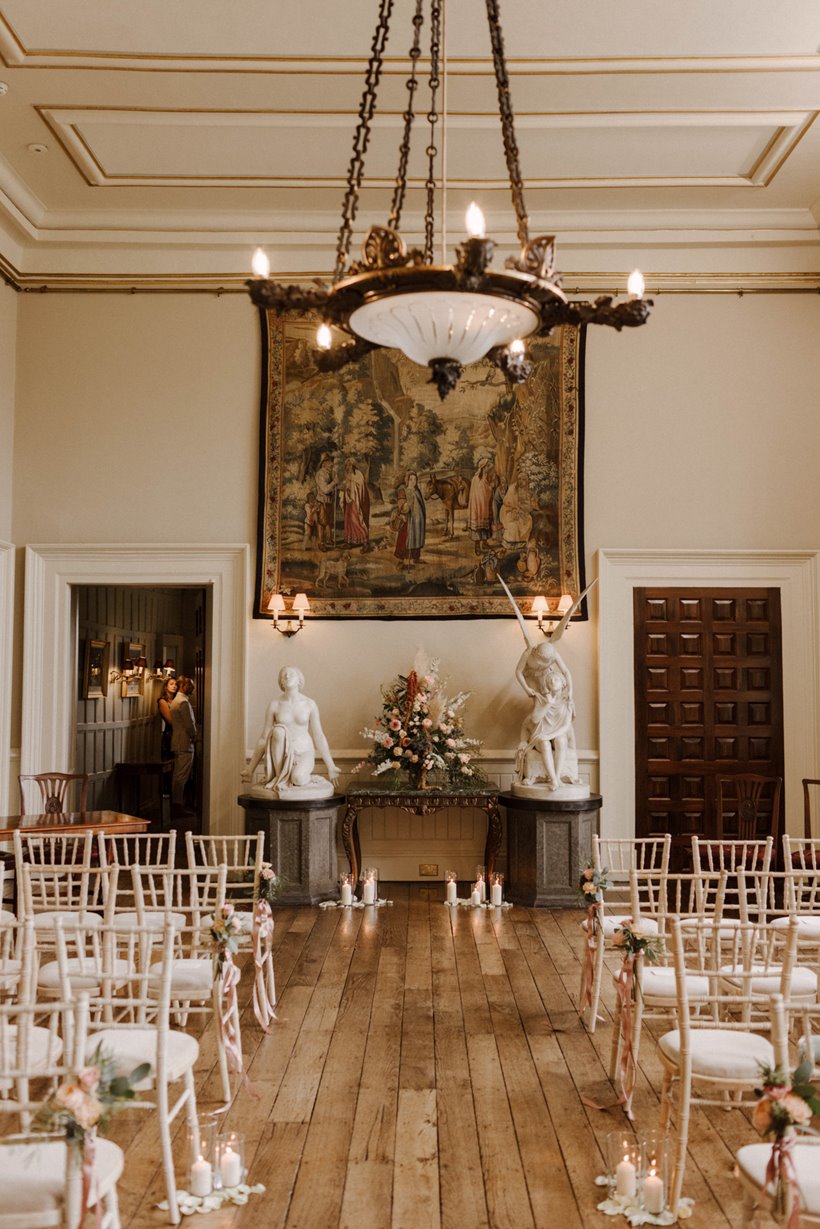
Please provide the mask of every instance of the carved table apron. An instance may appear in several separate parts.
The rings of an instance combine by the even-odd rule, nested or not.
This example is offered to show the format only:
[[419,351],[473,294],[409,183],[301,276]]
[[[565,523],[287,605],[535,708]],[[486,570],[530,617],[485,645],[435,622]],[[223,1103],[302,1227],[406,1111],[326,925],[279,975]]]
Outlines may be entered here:
[[486,813],[488,822],[484,859],[487,877],[492,874],[502,841],[502,824],[498,801],[500,790],[492,787],[414,789],[410,787],[389,789],[376,786],[351,786],[346,789],[347,807],[343,815],[341,831],[343,844],[355,883],[361,874],[362,862],[358,823],[359,812],[367,808],[395,807],[414,815],[423,815],[448,807],[467,807],[476,808]]

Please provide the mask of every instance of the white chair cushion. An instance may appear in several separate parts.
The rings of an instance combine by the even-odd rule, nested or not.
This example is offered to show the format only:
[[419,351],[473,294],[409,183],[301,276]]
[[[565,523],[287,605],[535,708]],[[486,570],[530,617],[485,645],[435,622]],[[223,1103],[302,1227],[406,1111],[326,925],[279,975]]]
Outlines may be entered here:
[[[171,999],[182,999],[203,1000],[211,997],[213,984],[213,965],[211,959],[184,958],[173,960],[171,979]],[[153,982],[159,983],[162,966],[159,962],[150,968],[149,985]]]
[[[183,913],[175,912],[167,913],[163,910],[146,910],[143,916],[143,924],[146,929],[161,931],[168,920],[175,930],[181,930],[186,924],[186,917]],[[135,927],[140,924],[140,919],[135,911],[116,912],[114,921],[117,928],[126,931]]]
[[[3,1193],[0,1211],[0,1224],[4,1213],[31,1216],[31,1223],[40,1223],[39,1218],[52,1211],[56,1214],[53,1224],[61,1224],[60,1210],[63,1204],[66,1158],[66,1143],[51,1140],[28,1144],[12,1144],[0,1147],[0,1189]],[[89,1209],[114,1187],[123,1171],[123,1151],[110,1140],[98,1136],[95,1146],[92,1184],[88,1202]]]
[[[811,1040],[812,1061],[816,1064],[820,1061],[820,1035],[812,1035]],[[799,1061],[802,1061],[806,1053],[806,1044],[805,1037],[802,1037],[798,1044],[798,1055]]]
[[[641,989],[646,1003],[661,1002],[673,1006],[676,996],[675,973],[674,968],[661,966],[644,966],[641,981]],[[704,1000],[709,994],[709,979],[705,976],[686,974],[686,981],[689,1000],[695,1002]]]
[[7,910],[0,910],[0,925],[7,925],[15,923],[17,920],[16,915],[14,912]]
[[[752,978],[745,984],[740,966],[726,965],[720,968],[721,978],[726,984],[734,988],[749,987],[749,992],[755,995],[769,996],[780,992],[781,968],[777,965],[751,965]],[[797,966],[792,970],[791,985],[791,995],[803,998],[810,996],[813,1000],[817,990],[817,976],[813,970],[804,966]]]
[[[798,942],[816,939],[820,941],[820,915],[796,915],[798,938]],[[787,930],[791,919],[787,916],[773,919],[772,928],[780,930]]]
[[53,911],[44,911],[34,915],[34,930],[52,929],[57,918],[63,922],[63,928],[67,930],[80,928],[91,929],[97,928],[103,924],[103,919],[100,915],[90,912],[81,915],[78,911],[65,911],[57,910]]
[[[609,915],[605,914],[603,920],[604,935],[608,938],[612,938],[616,930],[621,928],[624,923],[632,924],[634,920],[630,915]],[[656,921],[650,918],[641,917],[640,922],[641,927],[646,933],[658,934],[658,925]],[[586,930],[588,926],[586,918],[582,921],[582,927]]]
[[241,935],[251,935],[253,926],[253,912],[236,909],[233,916],[238,920]]
[[[733,1080],[754,1085],[759,1082],[761,1064],[772,1067],[775,1063],[774,1051],[768,1039],[759,1034],[723,1029],[694,1029],[690,1033],[693,1077]],[[676,1065],[680,1065],[680,1034],[677,1029],[662,1036],[659,1041],[660,1050]]]
[[[722,921],[718,928],[718,935],[719,939],[731,940],[734,936],[739,925],[741,924],[739,919],[735,919],[729,918]],[[681,929],[692,928],[704,921],[709,921],[708,915],[703,917],[689,917],[681,919]]]
[[[28,1073],[34,1076],[58,1062],[63,1054],[63,1044],[61,1039],[47,1028],[36,1026],[31,1028],[27,1067]],[[16,1043],[17,1029],[15,1025],[10,1025],[4,1031],[3,1037],[0,1041],[0,1072],[16,1068]],[[13,1085],[13,1080],[0,1078],[0,1090],[7,1092]]]
[[[94,958],[71,958],[66,961],[69,983],[72,990],[77,991],[98,989],[102,978],[102,960]],[[59,986],[59,964],[55,961],[41,967],[37,980],[38,986],[48,990],[57,990]],[[129,961],[122,959],[115,959],[112,965],[111,972],[117,989],[124,984],[133,971],[133,965]]]
[[[114,1057],[118,1074],[129,1074],[139,1065],[146,1062],[151,1064],[151,1076],[136,1086],[139,1091],[152,1086],[156,1074],[157,1054],[157,1029],[150,1027],[124,1027],[98,1030],[90,1034],[87,1043],[87,1053],[89,1060],[99,1044]],[[167,1072],[169,1081],[177,1080],[196,1063],[199,1055],[199,1045],[196,1039],[183,1032],[172,1030],[167,1033]]]
[[[815,1214],[820,1214],[820,1149],[814,1144],[802,1142],[798,1139],[792,1152],[796,1170],[798,1186],[801,1194],[801,1205],[804,1211]],[[738,1170],[752,1181],[754,1185],[760,1189],[764,1187],[767,1164],[771,1156],[772,1146],[769,1142],[742,1146],[736,1156]]]
[[0,985],[4,988],[8,988],[16,984],[19,979],[22,968],[22,961],[15,959],[5,959],[0,961]]

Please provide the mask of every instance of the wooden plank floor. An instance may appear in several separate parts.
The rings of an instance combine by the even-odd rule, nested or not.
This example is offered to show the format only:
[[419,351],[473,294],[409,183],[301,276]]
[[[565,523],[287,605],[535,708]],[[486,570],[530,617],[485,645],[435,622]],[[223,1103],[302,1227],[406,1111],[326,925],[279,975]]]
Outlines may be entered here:
[[[225,1116],[226,1128],[243,1131],[251,1160],[250,1180],[267,1186],[243,1207],[222,1208],[201,1221],[214,1229],[535,1229],[623,1225],[596,1212],[605,1135],[626,1123],[621,1110],[594,1111],[583,1106],[581,1095],[605,1103],[614,1098],[606,1073],[610,1040],[611,979],[605,979],[606,1020],[591,1037],[577,1018],[581,911],[447,909],[439,886],[384,885],[393,907],[355,911],[283,908],[276,911],[275,948],[279,1019],[267,1037],[258,1029],[248,1002],[250,978],[243,977],[243,1046],[257,1101],[240,1089]],[[696,1199],[690,1229],[725,1229],[742,1224],[741,1199],[730,1169],[736,1147],[759,1139],[743,1112],[715,1110],[693,1112],[685,1193]],[[128,1111],[115,1120],[112,1135],[128,1152],[120,1192],[123,1227],[144,1229],[168,1223],[155,1204],[165,1196],[153,1115]],[[634,1105],[639,1127],[656,1125],[661,1071],[653,1040],[646,1032]],[[213,1028],[203,1033],[197,1079],[200,1111],[219,1108]],[[177,1132],[178,1177],[183,1177],[185,1125]]]

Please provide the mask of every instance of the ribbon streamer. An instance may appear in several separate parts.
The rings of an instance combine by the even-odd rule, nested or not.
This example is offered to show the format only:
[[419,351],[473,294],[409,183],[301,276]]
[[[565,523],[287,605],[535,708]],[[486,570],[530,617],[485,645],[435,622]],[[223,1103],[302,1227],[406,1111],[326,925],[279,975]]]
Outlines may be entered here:
[[637,1065],[635,1059],[633,1044],[633,1012],[635,983],[634,968],[636,954],[628,951],[616,979],[616,991],[619,1003],[619,1025],[621,1033],[619,1072],[622,1091],[620,1097],[604,1106],[584,1097],[580,1098],[584,1104],[592,1109],[603,1110],[622,1105],[628,1118],[634,1120],[632,1105],[637,1076]]
[[795,1136],[775,1138],[765,1174],[765,1187],[772,1186],[774,1191],[774,1209],[776,1214],[782,1215],[787,1209],[791,1198],[791,1209],[785,1229],[799,1229],[800,1219],[800,1203],[796,1170],[792,1153]]
[[[86,1131],[83,1136],[82,1153],[82,1167],[81,1200],[77,1229],[82,1229],[86,1219],[93,1178],[93,1174],[95,1150],[95,1131]],[[95,1229],[102,1229],[102,1209],[99,1198],[94,1205],[95,1217]]]
[[237,987],[242,973],[235,963],[231,952],[225,949],[222,955],[222,965],[221,972],[217,980],[217,1019],[221,1043],[225,1053],[229,1070],[240,1075],[247,1091],[255,1100],[259,1100],[259,1095],[251,1083],[244,1069],[241,1047],[238,1032],[238,1018]]
[[597,944],[597,930],[600,923],[601,901],[595,901],[587,907],[587,925],[585,962],[581,997],[579,1005],[579,1013],[583,1014],[587,1007],[591,1006],[595,959]]
[[272,1021],[276,1019],[275,1006],[268,992],[266,972],[270,965],[274,924],[271,906],[267,900],[259,899],[254,907],[252,932],[253,944],[254,978],[252,1002],[254,1014],[263,1032],[268,1033]]

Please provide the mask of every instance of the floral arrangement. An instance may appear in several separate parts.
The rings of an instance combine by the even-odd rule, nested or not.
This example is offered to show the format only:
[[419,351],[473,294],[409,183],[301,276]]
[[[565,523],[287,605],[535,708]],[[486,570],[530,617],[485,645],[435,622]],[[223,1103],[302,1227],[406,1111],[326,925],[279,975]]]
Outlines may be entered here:
[[786,1072],[761,1065],[762,1089],[756,1091],[759,1099],[753,1112],[752,1123],[761,1134],[773,1139],[772,1153],[766,1168],[765,1185],[773,1189],[773,1212],[779,1223],[788,1217],[788,1229],[796,1229],[800,1220],[799,1200],[796,1196],[797,1175],[791,1150],[797,1130],[815,1134],[809,1125],[813,1116],[820,1111],[820,1100],[814,1087],[807,1082],[813,1068],[811,1060],[807,1058],[797,1067],[791,1080]]
[[640,920],[624,919],[623,923],[616,928],[613,938],[613,945],[623,952],[625,956],[634,956],[642,954],[646,962],[652,964],[659,963],[666,954],[664,944],[656,930],[642,924]]
[[765,1066],[761,1067],[762,1089],[757,1090],[758,1100],[753,1113],[752,1123],[762,1135],[780,1139],[792,1129],[808,1130],[810,1121],[815,1114],[820,1113],[820,1100],[814,1087],[807,1082],[813,1068],[811,1061],[806,1059],[797,1067],[791,1080],[786,1073]]
[[271,902],[279,896],[286,886],[286,881],[272,869],[272,864],[268,862],[263,862],[257,892],[257,899]]
[[463,709],[470,694],[462,692],[450,698],[445,694],[445,684],[439,676],[437,660],[428,664],[418,658],[408,676],[398,675],[389,686],[382,688],[383,708],[375,727],[362,730],[361,735],[375,744],[366,762],[375,764],[374,775],[405,769],[417,787],[424,788],[428,772],[437,771],[446,773],[449,782],[455,784],[475,784],[484,780],[475,763],[481,744],[480,740],[465,737]]
[[228,955],[232,957],[238,952],[242,930],[241,922],[232,904],[228,903],[222,905],[220,913],[215,916],[210,927],[210,933],[214,946],[214,978],[221,976]]
[[586,905],[590,904],[594,901],[600,901],[608,887],[608,868],[596,869],[591,862],[587,862],[581,874],[579,881],[579,889],[582,903]]
[[66,1079],[39,1109],[32,1125],[35,1131],[64,1132],[68,1143],[80,1147],[85,1147],[88,1134],[94,1131],[104,1133],[112,1115],[135,1098],[135,1087],[148,1076],[151,1068],[149,1063],[140,1064],[127,1075],[117,1074],[115,1058],[104,1051],[101,1045],[96,1048],[88,1066]]

